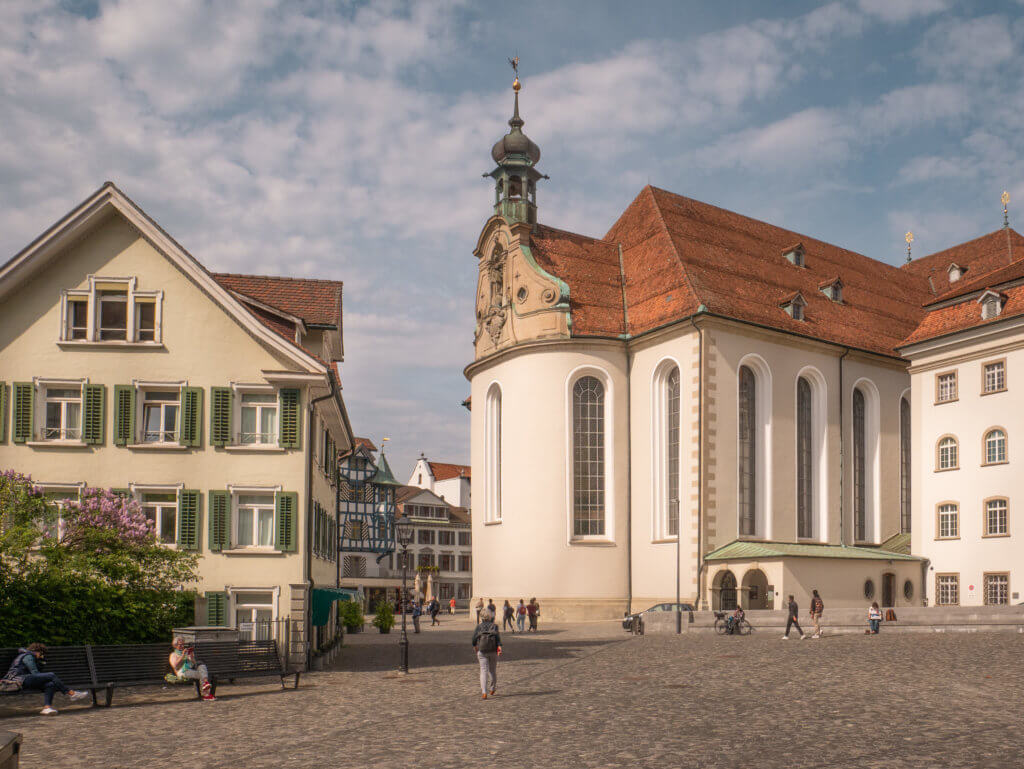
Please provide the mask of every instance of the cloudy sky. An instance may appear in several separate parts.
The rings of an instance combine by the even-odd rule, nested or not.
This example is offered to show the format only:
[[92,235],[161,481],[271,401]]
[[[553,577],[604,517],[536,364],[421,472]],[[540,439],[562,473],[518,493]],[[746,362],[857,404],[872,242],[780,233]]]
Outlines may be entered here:
[[520,55],[526,131],[544,150],[540,168],[552,177],[538,192],[542,222],[600,236],[647,182],[897,263],[903,258],[903,232],[912,228],[920,256],[995,229],[1001,224],[1000,192],[1010,190],[1015,224],[1024,225],[1024,56],[1024,4],[1010,0],[865,0],[829,3],[697,2],[362,2],[3,0],[0,4],[0,261],[4,261],[108,178],[114,181],[210,269],[342,279],[345,283],[344,393],[356,432],[378,439],[387,434],[397,474],[405,476],[421,450],[437,460],[468,461],[468,413],[458,405],[469,392],[462,370],[472,357],[475,236],[490,212],[489,147],[505,131],[511,105],[509,55]]

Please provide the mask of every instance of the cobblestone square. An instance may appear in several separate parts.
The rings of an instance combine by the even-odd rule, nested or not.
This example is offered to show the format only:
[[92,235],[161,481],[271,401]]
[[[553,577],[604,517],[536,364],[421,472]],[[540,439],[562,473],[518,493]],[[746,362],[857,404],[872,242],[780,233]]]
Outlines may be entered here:
[[221,687],[217,703],[194,702],[183,689],[119,691],[111,710],[70,705],[58,696],[59,717],[38,717],[41,696],[0,699],[0,728],[23,733],[23,768],[132,767],[880,767],[989,767],[1018,765],[1023,718],[1020,707],[1024,637],[1018,634],[950,633],[825,637],[819,640],[781,642],[777,634],[764,632],[743,638],[704,635],[630,637],[614,623],[543,626],[539,635],[506,635],[497,698],[480,700],[478,670],[469,642],[470,624],[462,617],[411,637],[413,673],[397,677],[398,634],[350,636],[334,671],[304,675],[299,691],[281,691],[276,682]]

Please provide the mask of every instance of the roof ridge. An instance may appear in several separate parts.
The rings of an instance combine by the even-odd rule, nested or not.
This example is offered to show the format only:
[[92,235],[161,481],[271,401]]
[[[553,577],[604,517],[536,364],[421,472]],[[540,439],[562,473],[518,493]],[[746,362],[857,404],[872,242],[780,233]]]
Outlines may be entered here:
[[604,238],[598,238],[580,233],[556,227],[542,223],[538,223],[537,226],[553,232],[564,233],[568,235],[572,235],[578,237],[585,238],[594,242],[605,244],[612,247],[616,245],[615,241],[611,241]]
[[343,285],[343,281],[330,279],[299,277],[291,276],[265,275],[245,273],[215,272],[211,272],[211,275],[223,277],[255,278],[263,280],[299,281],[339,285]]
[[698,294],[685,263],[682,258],[666,223],[660,205],[654,192],[656,188],[649,184],[644,188],[650,195],[665,237],[668,239],[672,252],[675,256],[682,272],[683,278],[694,299],[699,307],[704,304],[702,297]]
[[954,249],[962,248],[997,235],[1001,232],[1005,231],[1008,240],[1011,232],[1018,237],[1023,237],[1013,227],[1001,227],[997,229],[971,239],[922,256],[912,261],[901,266],[899,269],[904,269],[941,255]]

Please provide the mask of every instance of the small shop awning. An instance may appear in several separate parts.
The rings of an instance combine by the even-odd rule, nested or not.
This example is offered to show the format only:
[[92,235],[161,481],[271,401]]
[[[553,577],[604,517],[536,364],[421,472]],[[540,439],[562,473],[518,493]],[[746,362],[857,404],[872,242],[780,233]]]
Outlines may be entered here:
[[312,626],[325,626],[328,621],[332,604],[336,601],[342,600],[347,601],[359,601],[359,591],[351,588],[313,588],[312,593]]

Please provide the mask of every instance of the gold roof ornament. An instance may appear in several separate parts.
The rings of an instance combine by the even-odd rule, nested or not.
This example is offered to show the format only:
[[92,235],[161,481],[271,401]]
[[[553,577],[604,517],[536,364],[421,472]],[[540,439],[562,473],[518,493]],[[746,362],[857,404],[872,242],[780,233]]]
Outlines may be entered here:
[[1007,190],[1003,190],[1001,197],[1001,202],[1003,203],[1004,223],[1004,228],[1008,228],[1008,204],[1010,201],[1010,196]]
[[518,77],[519,56],[517,55],[507,60],[513,69],[515,74],[513,84],[512,86],[514,91],[518,93],[522,87]]
[[907,263],[911,263],[911,245],[914,240],[914,236],[912,231],[908,231],[905,236],[905,240],[907,245]]

